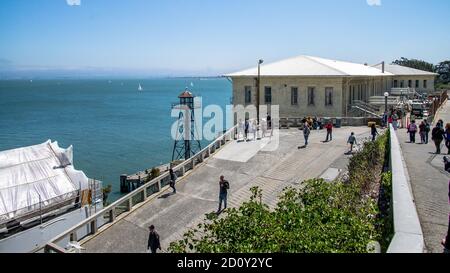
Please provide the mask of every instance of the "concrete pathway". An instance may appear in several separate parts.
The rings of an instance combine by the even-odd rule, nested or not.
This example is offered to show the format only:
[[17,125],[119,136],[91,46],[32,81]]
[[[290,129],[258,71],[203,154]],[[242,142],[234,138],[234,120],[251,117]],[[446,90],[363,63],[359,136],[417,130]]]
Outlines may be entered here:
[[[449,208],[448,199],[448,183],[450,176],[444,169],[443,159],[444,155],[434,155],[435,147],[431,140],[427,145],[406,143],[409,141],[409,137],[405,129],[402,129],[397,132],[402,149],[403,156],[406,162],[413,194],[424,235],[425,244],[427,252],[436,253],[442,253],[443,249],[440,243],[447,233]],[[444,120],[444,122],[450,122],[450,102],[448,102],[439,113],[439,118]],[[441,150],[442,153],[447,153],[445,146]],[[420,138],[417,134],[416,141],[420,143]]]
[[173,195],[169,191],[156,199],[148,202],[84,244],[87,252],[137,253],[146,251],[149,225],[154,224],[161,237],[161,242],[164,252],[172,241],[181,239],[184,232],[189,228],[195,226],[203,220],[206,213],[216,212],[218,205],[218,181],[221,174],[230,182],[231,187],[228,198],[228,205],[233,207],[238,206],[249,199],[251,194],[249,189],[254,186],[259,186],[263,191],[263,201],[271,207],[276,205],[278,194],[287,186],[299,186],[303,180],[318,177],[325,173],[331,165],[336,166],[344,166],[348,156],[342,156],[348,149],[346,142],[351,131],[368,136],[370,129],[366,127],[347,127],[340,129],[335,129],[333,142],[327,143],[322,143],[326,135],[326,131],[312,132],[310,139],[310,145],[305,149],[297,149],[304,144],[302,132],[296,129],[281,130],[279,146],[274,140],[270,141],[266,139],[257,143],[233,142],[227,145],[213,157],[206,161],[177,184],[177,194]]

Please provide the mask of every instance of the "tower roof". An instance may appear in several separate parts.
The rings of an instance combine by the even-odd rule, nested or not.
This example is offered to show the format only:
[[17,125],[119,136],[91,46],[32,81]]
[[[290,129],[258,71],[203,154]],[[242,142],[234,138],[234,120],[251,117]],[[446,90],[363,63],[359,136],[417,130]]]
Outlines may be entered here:
[[192,98],[194,97],[192,93],[187,90],[183,91],[178,97],[179,98]]

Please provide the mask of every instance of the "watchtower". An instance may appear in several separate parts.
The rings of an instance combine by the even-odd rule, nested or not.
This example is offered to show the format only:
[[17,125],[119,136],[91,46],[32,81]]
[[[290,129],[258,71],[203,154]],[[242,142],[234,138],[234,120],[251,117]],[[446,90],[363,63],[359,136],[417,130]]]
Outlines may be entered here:
[[173,150],[172,161],[183,159],[187,160],[192,156],[201,151],[201,146],[200,141],[198,137],[198,130],[195,124],[195,108],[199,108],[194,105],[194,95],[187,89],[178,96],[179,100],[179,105],[173,105],[171,109],[179,109],[180,111],[178,119],[176,136]]

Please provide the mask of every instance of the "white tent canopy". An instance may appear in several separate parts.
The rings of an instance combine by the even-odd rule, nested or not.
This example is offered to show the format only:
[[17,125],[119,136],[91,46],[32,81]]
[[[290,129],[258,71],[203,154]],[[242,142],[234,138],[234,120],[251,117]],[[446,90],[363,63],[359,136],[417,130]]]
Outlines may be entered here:
[[74,198],[79,194],[79,189],[83,190],[88,189],[88,179],[84,173],[73,168],[73,150],[72,146],[66,149],[60,148],[57,142],[53,142],[50,140],[42,144],[10,150],[0,152],[0,224],[14,219],[52,205]]

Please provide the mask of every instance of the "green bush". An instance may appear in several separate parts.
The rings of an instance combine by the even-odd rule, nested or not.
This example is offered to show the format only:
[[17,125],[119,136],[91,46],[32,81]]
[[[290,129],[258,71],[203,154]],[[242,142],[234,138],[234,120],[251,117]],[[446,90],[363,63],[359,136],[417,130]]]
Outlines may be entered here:
[[271,210],[261,202],[262,192],[257,188],[252,188],[252,198],[239,207],[229,209],[223,217],[218,217],[214,214],[207,215],[206,221],[200,224],[194,229],[188,231],[182,240],[170,244],[169,251],[176,253],[194,252],[203,253],[366,253],[368,242],[377,241],[383,241],[385,234],[383,229],[389,224],[380,212],[378,204],[378,196],[373,193],[374,186],[380,186],[381,176],[385,189],[389,188],[390,176],[381,174],[385,159],[385,151],[388,140],[388,135],[379,136],[378,141],[365,143],[364,149],[351,159],[349,165],[349,181],[335,181],[331,183],[318,179],[304,181],[301,189],[288,188],[284,190],[275,209]]

